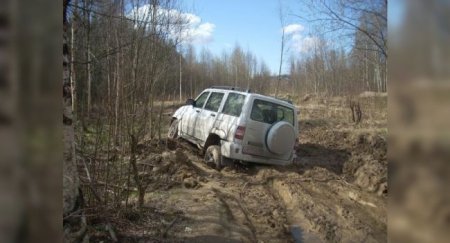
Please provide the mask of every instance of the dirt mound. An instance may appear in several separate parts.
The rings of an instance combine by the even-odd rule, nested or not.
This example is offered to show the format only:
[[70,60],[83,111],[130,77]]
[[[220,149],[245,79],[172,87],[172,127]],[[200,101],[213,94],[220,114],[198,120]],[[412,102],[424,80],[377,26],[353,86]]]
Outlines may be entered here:
[[379,195],[387,195],[387,144],[385,139],[379,135],[375,134],[362,133],[364,134],[359,134],[353,137],[353,148],[352,157],[344,166],[344,171],[352,178],[354,183],[363,189],[369,192],[373,192]]
[[366,133],[357,133],[359,134],[354,134],[351,138],[350,144],[357,153],[362,154],[371,154],[376,159],[382,161],[386,161],[387,148],[387,144],[386,139],[378,134]]
[[183,151],[182,149],[178,148],[173,151],[165,151],[160,154],[150,154],[147,158],[145,165],[149,165],[147,176],[150,180],[149,183],[152,190],[161,189],[169,189],[178,186],[183,186],[186,188],[198,188],[201,186],[199,182],[208,180],[200,175],[200,171],[197,168]]
[[364,164],[363,166],[359,167],[355,174],[356,180],[355,178],[355,183],[364,189],[370,192],[375,192],[379,195],[387,195],[387,168],[376,161],[371,161]]
[[311,173],[317,173],[312,169],[321,168],[327,169],[331,174],[326,175],[332,178],[331,173],[337,175],[342,175],[347,182],[356,184],[364,190],[373,193],[380,195],[387,195],[387,142],[385,137],[381,134],[372,131],[334,130],[326,130],[313,128],[305,132],[306,139],[302,139],[297,151],[298,158],[295,163],[303,169],[307,177]]

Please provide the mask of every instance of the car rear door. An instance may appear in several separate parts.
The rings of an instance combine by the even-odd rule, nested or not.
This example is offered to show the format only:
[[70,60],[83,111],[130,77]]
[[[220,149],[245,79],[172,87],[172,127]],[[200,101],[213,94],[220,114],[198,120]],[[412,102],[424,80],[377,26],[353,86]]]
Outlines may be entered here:
[[241,115],[244,103],[247,97],[246,95],[232,92],[231,92],[224,98],[226,99],[223,106],[222,110],[219,112],[214,128],[216,128],[215,132],[223,138],[232,139],[232,135],[229,133],[234,133],[237,126],[238,120]]
[[289,159],[290,154],[282,155],[278,155],[270,152],[266,144],[266,136],[268,131],[274,123],[282,120],[291,123],[294,127],[294,110],[278,103],[255,98],[253,101],[250,112],[247,119],[245,135],[243,141],[243,153],[252,155],[286,160]]

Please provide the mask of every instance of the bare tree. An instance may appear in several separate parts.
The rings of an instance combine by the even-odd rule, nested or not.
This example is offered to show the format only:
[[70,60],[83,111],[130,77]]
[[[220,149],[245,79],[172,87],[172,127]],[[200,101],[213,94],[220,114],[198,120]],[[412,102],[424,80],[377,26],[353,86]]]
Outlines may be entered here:
[[91,23],[91,14],[90,10],[91,6],[91,1],[89,0],[83,0],[84,14],[84,24],[86,27],[85,42],[86,48],[85,52],[86,62],[87,84],[87,113],[89,117],[89,115],[91,110],[92,96],[92,86],[91,65],[91,44],[90,37],[91,27],[90,29]]
[[[375,48],[368,49],[372,51],[379,51],[386,59],[387,55],[387,1],[383,0],[374,1],[362,0],[352,0],[332,1],[320,0],[314,1],[310,0],[309,2],[305,2],[311,11],[308,13],[292,14],[303,20],[309,21],[311,23],[316,23],[321,26],[327,26],[323,31],[328,33],[337,32],[341,32],[340,38],[352,37],[351,33],[358,32],[367,37]],[[362,21],[366,23],[366,27],[361,25]]]
[[286,39],[285,32],[285,25],[286,23],[285,18],[285,14],[283,10],[283,6],[281,0],[279,0],[279,19],[281,26],[281,39],[280,60],[278,72],[277,82],[275,92],[275,97],[278,97],[279,88],[281,80],[281,76],[282,68],[284,60],[285,46]]
[[69,0],[65,0],[63,4],[63,79],[62,83],[63,89],[63,140],[64,144],[63,163],[63,217],[66,219],[63,224],[64,228],[64,237],[65,241],[70,242],[83,239],[86,235],[86,219],[83,213],[79,213],[78,217],[70,217],[71,213],[82,208],[82,196],[80,193],[80,186],[75,154],[75,144],[73,120],[72,101],[72,93],[69,63],[70,57],[69,45],[67,40],[68,24],[67,12]]
[[[332,95],[339,95],[364,91],[386,92],[387,65],[386,20],[386,1],[369,1],[361,0],[351,1],[347,0],[341,1],[307,1],[303,3],[309,11],[304,11],[300,14],[292,13],[297,17],[310,23],[315,32],[311,32],[312,47],[297,57],[300,62],[296,67],[297,71],[291,69],[291,74],[295,74],[300,69],[304,70],[300,80],[306,88],[312,90],[316,93],[324,93]],[[340,38],[340,47],[336,45],[335,38]],[[343,46],[351,47],[351,50],[344,50]]]

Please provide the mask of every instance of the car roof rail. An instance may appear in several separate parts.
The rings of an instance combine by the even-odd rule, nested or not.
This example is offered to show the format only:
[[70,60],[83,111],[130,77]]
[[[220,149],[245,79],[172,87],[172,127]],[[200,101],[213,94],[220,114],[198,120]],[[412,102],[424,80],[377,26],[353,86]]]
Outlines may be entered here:
[[287,99],[278,98],[278,99],[286,102],[290,104],[294,104],[293,103],[291,100]]
[[251,93],[251,90],[249,89],[244,89],[239,87],[229,86],[211,86],[213,87],[209,87],[213,89],[218,89],[233,90],[244,92]]

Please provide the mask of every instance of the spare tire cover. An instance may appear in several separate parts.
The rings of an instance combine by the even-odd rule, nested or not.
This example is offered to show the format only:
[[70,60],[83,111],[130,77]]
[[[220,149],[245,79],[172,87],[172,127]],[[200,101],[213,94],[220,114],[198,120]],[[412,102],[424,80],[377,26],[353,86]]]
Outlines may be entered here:
[[294,128],[290,123],[284,121],[280,121],[272,125],[269,129],[266,135],[266,145],[269,151],[274,154],[283,155],[292,152],[293,148],[295,144],[295,138],[296,136]]

